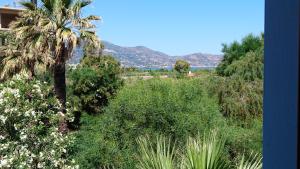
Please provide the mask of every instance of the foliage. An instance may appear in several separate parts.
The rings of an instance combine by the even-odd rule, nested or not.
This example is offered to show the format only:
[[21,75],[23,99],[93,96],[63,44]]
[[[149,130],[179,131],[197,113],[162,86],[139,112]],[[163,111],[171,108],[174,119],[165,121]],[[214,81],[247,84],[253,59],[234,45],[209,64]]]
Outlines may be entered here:
[[28,46],[24,46],[24,44],[19,42],[16,38],[15,34],[12,32],[7,32],[5,37],[7,42],[5,45],[0,47],[0,49],[3,53],[2,59],[1,57],[0,60],[0,78],[2,81],[10,78],[14,75],[21,72],[25,72],[29,74],[29,78],[33,78],[36,74],[37,65],[38,66],[45,66],[51,64],[52,61],[51,58],[45,57],[45,55],[32,48]]
[[246,56],[248,52],[253,52],[258,51],[263,49],[264,45],[264,34],[263,34],[260,36],[255,36],[251,34],[250,34],[243,39],[241,43],[240,43],[236,41],[229,45],[225,44],[223,44],[223,48],[222,51],[224,54],[224,58],[223,60],[217,68],[216,70],[219,75],[224,76],[230,76],[230,74],[227,74],[229,73],[225,71],[229,65],[230,65],[234,62],[239,60],[248,56]]
[[82,110],[92,114],[102,112],[102,108],[107,105],[109,100],[115,96],[118,89],[123,85],[123,81],[120,76],[121,70],[120,63],[110,56],[102,56],[98,57],[85,57],[82,61],[78,68],[70,72],[69,78],[71,82],[70,87],[74,96],[79,98],[80,102],[79,104],[81,105],[80,110]]
[[227,116],[231,116],[244,119],[255,117],[262,117],[262,107],[263,85],[263,69],[264,39],[263,34],[260,37],[251,35],[246,36],[241,43],[235,42],[230,45],[224,45],[223,51],[224,53],[224,59],[218,67],[217,72],[220,77],[212,77],[208,87],[211,91],[217,95],[220,107],[223,114]]
[[97,57],[102,55],[103,53],[103,51],[105,47],[103,43],[102,44],[101,42],[99,47],[95,48],[94,44],[87,43],[83,42],[83,52],[84,57],[91,57],[89,56]]
[[[138,81],[132,84],[127,84],[110,103],[96,123],[88,124],[89,128],[97,128],[97,132],[93,133],[93,137],[95,137],[98,144],[90,147],[85,144],[90,144],[91,140],[87,138],[83,137],[78,138],[76,147],[86,147],[83,153],[88,153],[97,152],[103,156],[99,157],[95,157],[92,153],[89,159],[89,163],[97,164],[96,167],[112,165],[118,168],[134,168],[137,160],[137,155],[136,138],[142,135],[149,135],[149,138],[155,139],[157,135],[161,134],[169,136],[178,140],[178,146],[185,146],[184,142],[188,136],[193,136],[213,128],[225,126],[225,122],[218,110],[218,106],[215,100],[207,95],[204,87],[199,79],[190,79],[192,80],[183,79],[179,80],[175,79],[152,79],[144,81]],[[81,166],[87,166],[87,160],[79,159]],[[82,154],[79,150],[77,153]]]
[[231,168],[244,169],[261,169],[262,167],[261,157],[257,154],[248,158],[251,160],[245,160],[245,155],[235,164],[230,165],[225,161],[223,157],[226,153],[225,144],[226,139],[223,138],[217,135],[216,131],[213,131],[207,136],[192,138],[190,137],[187,142],[187,145],[182,152],[178,147],[177,147],[165,138],[166,137],[158,136],[156,142],[152,142],[148,137],[141,137],[138,139],[139,151],[139,161],[137,164],[137,168],[144,169],[186,169],[227,169]]
[[227,67],[224,71],[224,73],[228,76],[236,76],[241,78],[246,81],[250,81],[261,80],[263,79],[263,52],[262,50],[258,50],[258,51],[251,52],[253,51],[247,53],[244,58],[241,59],[236,61],[229,65]]
[[251,158],[251,155],[253,152],[262,154],[263,132],[262,128],[263,126],[263,122],[261,118],[257,118],[249,119],[245,122],[245,121],[234,118],[227,118],[227,121],[228,127],[223,129],[224,130],[220,130],[220,133],[226,133],[226,138],[227,142],[226,143],[226,147],[228,150],[230,157],[230,159],[234,161],[238,159],[236,158],[241,156],[245,155],[246,158]]
[[240,161],[240,163],[238,165],[237,169],[262,169],[262,158],[257,154],[255,154],[250,160],[246,161],[244,155]]
[[209,82],[208,87],[212,92],[217,94],[218,100],[222,113],[226,116],[234,117],[244,119],[255,117],[262,117],[263,93],[263,81],[259,79],[252,81],[248,82],[242,79],[238,76],[232,76],[227,78],[221,77],[212,77]]
[[[11,29],[7,37],[9,42],[3,48],[5,56],[1,63],[3,68],[1,72],[1,78],[6,79],[22,71],[27,71],[33,76],[35,76],[35,70],[37,65],[41,65],[49,68],[50,65],[58,64],[57,61],[62,62],[70,57],[73,50],[76,45],[78,35],[82,38],[91,39],[95,43],[96,41],[94,36],[86,36],[86,34],[92,35],[94,33],[89,30],[94,27],[90,22],[99,18],[95,17],[80,18],[80,9],[87,5],[86,2],[70,0],[68,1],[60,1],[57,0],[53,1],[42,1],[41,6],[37,7],[33,4],[29,2],[21,2],[21,3],[25,9],[22,13],[10,26]],[[64,58],[58,58],[60,57],[66,57]]]
[[52,91],[48,86],[48,85],[35,80],[30,81],[26,81],[26,78],[18,76],[3,84],[0,84],[0,164],[0,168],[77,168],[75,164],[71,160],[67,160],[68,154],[67,150],[72,141],[72,136],[61,134],[58,130],[58,125],[63,115],[60,111],[60,106]]
[[174,68],[177,72],[181,74],[185,74],[188,73],[189,69],[190,69],[190,65],[187,61],[183,60],[177,60],[174,66]]
[[92,2],[88,1],[76,0],[67,0],[65,1],[57,0],[51,1],[42,1],[42,4],[37,7],[33,4],[29,2],[21,2],[25,9],[19,18],[10,25],[13,34],[15,34],[16,41],[24,45],[20,48],[31,48],[54,60],[54,64],[58,64],[58,62],[64,62],[70,57],[79,40],[84,40],[96,46],[100,43],[99,42],[93,31],[95,26],[91,22],[101,19],[96,16],[88,16],[84,18],[81,17],[81,10]]
[[161,136],[157,137],[156,144],[157,145],[152,145],[150,140],[149,139],[149,138],[144,137],[140,137],[137,141],[137,142],[139,146],[139,152],[140,156],[139,159],[139,163],[137,164],[137,168],[140,169],[175,169],[175,145],[172,145],[171,140],[167,140],[167,139]]
[[102,168],[99,166],[103,166],[109,167],[110,163],[108,161],[111,159],[116,159],[118,158],[114,155],[116,150],[111,147],[114,147],[114,142],[109,140],[109,141],[105,140],[103,135],[99,132],[104,127],[102,121],[102,115],[90,115],[83,113],[81,119],[81,123],[80,130],[74,132],[76,137],[70,149],[71,156],[70,159],[74,159],[79,164],[80,168],[88,169],[97,168]]
[[[62,112],[66,113],[66,78],[65,74],[67,61],[72,55],[73,51],[81,40],[92,45],[96,48],[100,46],[99,41],[95,33],[95,26],[93,22],[100,19],[98,16],[91,15],[86,17],[82,17],[82,9],[91,3],[91,1],[81,0],[42,0],[39,6],[34,4],[34,3],[23,1],[21,3],[25,9],[19,17],[10,24],[11,32],[15,37],[15,42],[17,42],[17,50],[13,50],[12,55],[20,60],[27,60],[24,58],[31,58],[27,53],[32,54],[32,57],[48,61],[47,63],[43,62],[45,67],[53,72],[54,86],[55,94],[60,103]],[[68,132],[67,122],[66,120],[61,120],[60,129],[61,132]],[[33,71],[38,59],[34,59],[29,63],[21,64],[20,67],[31,65]],[[26,54],[16,55],[19,51]],[[12,73],[18,73],[20,72],[14,71]]]
[[225,152],[225,142],[223,138],[217,138],[217,136],[215,132],[212,133],[212,134],[207,137],[204,137],[202,141],[201,138],[193,139],[194,138],[189,138],[186,149],[187,149],[186,153],[186,157],[183,162],[183,167],[181,168],[190,169],[221,169],[230,168],[226,165],[226,161],[222,160],[222,156]]

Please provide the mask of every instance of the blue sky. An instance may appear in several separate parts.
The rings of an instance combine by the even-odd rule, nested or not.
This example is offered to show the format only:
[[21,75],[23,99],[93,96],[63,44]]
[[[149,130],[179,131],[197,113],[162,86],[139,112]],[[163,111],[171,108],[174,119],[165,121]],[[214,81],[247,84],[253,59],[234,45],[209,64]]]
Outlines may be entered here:
[[[259,34],[264,31],[264,0],[94,0],[91,6],[84,10],[84,14],[93,14],[101,16],[103,18],[102,22],[97,23],[98,29],[98,34],[101,39],[123,46],[137,46],[141,45],[173,55],[180,55],[198,52],[220,54],[222,48],[221,43],[229,43],[235,40],[239,40],[248,33]],[[13,0],[0,0],[0,5],[11,2]]]

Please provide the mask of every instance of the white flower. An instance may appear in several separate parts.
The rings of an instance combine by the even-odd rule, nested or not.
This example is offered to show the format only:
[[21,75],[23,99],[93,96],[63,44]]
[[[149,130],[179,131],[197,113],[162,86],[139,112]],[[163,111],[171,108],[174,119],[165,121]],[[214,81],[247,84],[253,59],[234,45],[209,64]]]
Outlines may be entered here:
[[44,168],[44,165],[42,163],[38,163],[38,166],[36,167],[40,168]]
[[5,123],[7,119],[8,118],[2,115],[0,115],[0,120],[3,122],[1,123]]
[[61,112],[58,112],[59,115],[63,117],[65,116],[65,114]]
[[27,135],[22,132],[21,133],[20,138],[23,142],[26,138],[27,140]]
[[23,114],[27,117],[30,117],[30,115],[29,111],[27,111]]
[[0,168],[4,168],[8,167],[8,161],[6,159],[2,159],[0,162]]
[[32,116],[35,116],[36,114],[36,112],[35,111],[31,111]]

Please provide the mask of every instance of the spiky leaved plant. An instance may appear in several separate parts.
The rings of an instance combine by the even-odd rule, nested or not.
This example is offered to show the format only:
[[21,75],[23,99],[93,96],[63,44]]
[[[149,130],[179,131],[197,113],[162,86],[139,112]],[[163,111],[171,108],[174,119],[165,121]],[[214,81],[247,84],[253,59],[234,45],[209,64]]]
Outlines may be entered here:
[[147,137],[142,137],[137,140],[139,147],[139,161],[137,165],[137,169],[175,169],[175,144],[171,144],[171,139],[166,139],[165,137],[161,136],[159,138],[158,136],[155,144],[151,144],[151,140]]
[[245,160],[245,157],[243,156],[240,162],[237,167],[237,169],[262,169],[262,159],[260,155],[258,154],[254,154],[249,160]]
[[225,141],[222,139],[217,138],[217,136],[216,132],[212,132],[210,135],[206,136],[202,139],[198,138],[197,139],[191,138],[189,138],[187,143],[186,150],[186,154],[184,158],[183,157],[182,167],[180,168],[187,169],[223,169],[228,168],[228,167],[222,157],[224,150]]

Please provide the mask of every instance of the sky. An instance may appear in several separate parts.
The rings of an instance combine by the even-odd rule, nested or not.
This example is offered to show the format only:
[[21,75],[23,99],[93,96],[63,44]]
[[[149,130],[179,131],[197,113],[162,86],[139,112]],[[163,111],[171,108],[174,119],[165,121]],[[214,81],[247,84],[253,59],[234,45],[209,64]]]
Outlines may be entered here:
[[[102,21],[97,23],[97,33],[101,39],[122,46],[145,46],[165,53],[171,55],[184,55],[198,52],[216,54],[221,54],[222,43],[230,43],[236,40],[240,40],[245,36],[250,33],[257,35],[264,31],[264,0],[94,0],[92,4],[84,9],[84,15],[92,14],[97,15],[102,17]],[[0,0],[0,6],[8,3],[12,4],[12,0]]]

